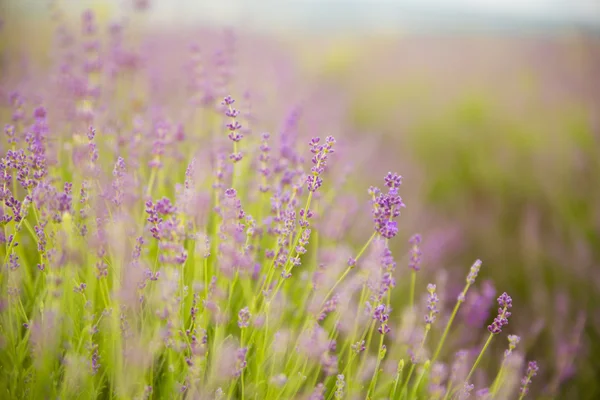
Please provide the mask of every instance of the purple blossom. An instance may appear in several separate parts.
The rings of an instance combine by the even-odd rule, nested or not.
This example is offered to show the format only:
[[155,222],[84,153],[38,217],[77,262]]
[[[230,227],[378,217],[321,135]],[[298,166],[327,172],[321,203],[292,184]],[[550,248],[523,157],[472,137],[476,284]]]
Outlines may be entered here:
[[248,307],[244,307],[239,311],[238,316],[238,326],[241,328],[246,328],[249,326],[249,322],[251,315],[249,311]]
[[230,159],[234,162],[240,161],[243,157],[242,153],[235,151],[235,145],[242,140],[243,136],[241,131],[242,125],[238,122],[237,118],[240,112],[232,107],[235,100],[230,97],[232,96],[227,96],[222,100],[222,105],[226,106],[225,115],[231,119],[231,121],[225,125],[229,131],[228,137],[234,144],[234,152],[230,154]]
[[5,124],[4,132],[7,137],[7,144],[9,145],[14,144],[12,145],[16,144],[15,129],[14,125],[9,124]]
[[508,324],[508,319],[511,314],[508,310],[512,307],[512,300],[510,296],[509,297],[505,291],[497,300],[500,307],[498,310],[498,316],[494,320],[492,324],[488,326],[488,331],[493,334],[497,334],[502,331],[502,327]]
[[470,392],[474,389],[474,385],[467,382],[465,382],[463,386],[460,390],[458,394],[458,399],[463,400],[464,400],[470,397]]
[[17,253],[12,252],[9,256],[9,266],[10,270],[14,271],[18,269],[20,267],[19,258],[16,254]]
[[329,155],[334,153],[333,145],[334,145],[336,141],[332,136],[328,136],[325,140],[325,144],[320,144],[320,138],[316,137],[309,142],[313,156],[311,160],[314,165],[311,169],[311,173],[307,176],[306,181],[308,190],[312,192],[316,192],[322,184],[322,180],[321,176],[326,168]]
[[421,258],[422,254],[420,247],[420,243],[422,242],[422,238],[420,234],[415,234],[410,238],[409,242],[412,246],[410,252],[410,260],[409,267],[415,271],[420,271]]
[[235,371],[234,376],[238,377],[241,375],[243,368],[244,370],[247,364],[246,359],[246,358],[248,350],[248,347],[242,347],[237,350],[236,355],[236,367]]
[[392,220],[400,216],[400,208],[405,207],[400,196],[398,194],[398,186],[402,180],[394,178],[395,174],[393,175],[386,176],[386,185],[389,189],[387,194],[376,188],[371,188],[369,191],[373,198],[373,207],[372,212],[375,225],[375,229],[382,237],[389,239],[394,237],[398,232],[397,222]]
[[366,349],[364,340],[359,341],[351,345],[351,347],[352,351],[356,353],[360,353],[364,351]]
[[394,189],[399,188],[402,183],[402,176],[399,175],[395,173],[388,172],[385,178],[384,179],[385,183],[390,189]]
[[437,304],[439,301],[436,291],[436,285],[432,284],[428,284],[427,287],[428,295],[427,304],[427,308],[429,312],[425,317],[426,324],[431,324],[434,322],[439,311],[437,308]]
[[100,368],[101,364],[99,363],[100,357],[98,350],[98,346],[94,344],[91,359],[91,361],[92,375],[96,375],[98,371]]
[[471,265],[470,271],[467,277],[467,283],[471,285],[474,284],[475,280],[476,279],[482,264],[482,261],[478,259],[479,260],[476,260],[472,266]]
[[489,388],[483,388],[476,391],[475,395],[477,399],[489,399],[491,396]]
[[383,335],[391,331],[387,323],[389,316],[390,308],[383,304],[380,304],[374,309],[373,314],[373,318],[381,323],[378,329],[378,332]]
[[325,302],[321,311],[317,319],[319,321],[323,321],[329,313],[331,313],[335,311],[339,300],[339,296],[338,295],[334,295],[334,296]]
[[319,383],[315,388],[311,394],[309,398],[309,400],[324,400],[325,396],[324,398],[325,387],[323,383]]
[[533,377],[537,375],[539,368],[536,361],[529,361],[527,369],[525,376],[521,379],[521,387],[520,392],[522,398],[528,393],[531,382]]
[[504,358],[508,358],[521,340],[519,336],[515,335],[508,335],[508,339],[509,345],[508,349],[504,351]]

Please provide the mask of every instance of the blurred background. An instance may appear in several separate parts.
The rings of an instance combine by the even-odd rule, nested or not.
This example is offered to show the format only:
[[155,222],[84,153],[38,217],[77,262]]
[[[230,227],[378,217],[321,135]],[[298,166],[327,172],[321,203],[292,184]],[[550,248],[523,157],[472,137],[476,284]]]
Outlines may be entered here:
[[[496,292],[509,291],[515,301],[513,333],[522,334],[528,359],[539,359],[541,367],[538,392],[550,398],[600,399],[600,114],[600,2],[596,0],[296,0],[264,1],[138,0],[85,1],[5,0],[0,1],[0,90],[3,100],[19,81],[43,79],[57,50],[57,28],[72,21],[75,37],[82,10],[93,8],[106,33],[114,22],[128,28],[125,41],[154,82],[148,93],[185,97],[186,75],[181,73],[190,58],[190,45],[196,44],[209,59],[216,51],[235,52],[235,79],[238,85],[231,85],[251,104],[256,126],[275,131],[289,109],[300,103],[306,117],[306,136],[337,134],[346,161],[351,160],[356,168],[349,185],[361,196],[389,170],[401,172],[405,179],[403,194],[408,207],[403,216],[402,238],[395,244],[400,255],[409,249],[402,241],[415,232],[424,234],[424,276],[446,273],[449,287],[460,287],[470,263],[476,258],[483,259],[482,279],[489,280]],[[186,117],[179,102],[164,105],[175,119]],[[150,106],[152,96],[133,95],[131,100]],[[496,354],[500,354],[506,343],[497,342]],[[235,50],[229,46],[235,36]],[[369,224],[367,210],[363,224]]]

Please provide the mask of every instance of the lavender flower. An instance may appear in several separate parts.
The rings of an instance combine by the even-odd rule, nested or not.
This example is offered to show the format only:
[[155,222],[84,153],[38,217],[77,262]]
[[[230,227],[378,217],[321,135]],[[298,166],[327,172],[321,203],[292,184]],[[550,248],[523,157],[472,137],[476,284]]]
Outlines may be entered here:
[[436,285],[432,284],[428,284],[427,289],[428,293],[427,308],[429,312],[425,317],[426,324],[430,325],[434,322],[439,311],[437,308],[437,304],[439,301],[436,291]]
[[334,398],[338,400],[342,399],[344,395],[344,389],[345,385],[344,376],[343,374],[339,374],[338,376],[337,374],[336,385],[336,389],[335,393]]
[[328,136],[325,140],[325,144],[319,144],[320,140],[318,137],[313,138],[309,143],[311,151],[314,155],[311,160],[314,165],[311,169],[311,172],[306,179],[307,186],[309,191],[313,192],[317,191],[322,184],[322,180],[321,176],[325,169],[329,155],[334,153],[333,145],[335,144],[335,140],[332,136]]
[[249,322],[251,315],[249,311],[248,307],[243,307],[238,314],[238,326],[241,328],[246,328],[249,326]]
[[482,264],[482,261],[478,259],[474,263],[471,268],[466,280],[467,280],[467,283],[471,285],[474,284],[476,278],[478,274]]
[[234,149],[233,153],[231,153],[229,158],[235,163],[241,161],[244,155],[240,152],[237,152],[237,143],[243,138],[243,134],[240,132],[242,125],[236,120],[240,112],[232,107],[235,101],[231,96],[226,96],[223,100],[221,104],[227,107],[225,115],[231,119],[230,123],[225,124],[229,131],[228,137],[234,144]]
[[533,377],[537,375],[539,368],[536,361],[529,361],[528,366],[525,376],[522,378],[521,383],[520,395],[519,399],[521,399],[528,393],[531,382]]
[[470,397],[470,394],[473,389],[474,389],[474,385],[467,382],[465,382],[465,383],[459,392],[458,397],[460,400],[464,400]]
[[422,242],[422,238],[420,234],[415,234],[410,238],[409,242],[412,246],[410,252],[410,260],[409,267],[415,271],[419,271],[420,269],[421,259],[422,253],[420,249],[420,243]]
[[323,383],[319,383],[315,388],[309,398],[309,400],[324,400],[324,395],[325,387]]
[[508,319],[511,314],[508,310],[512,307],[512,300],[510,296],[509,297],[505,291],[497,300],[500,307],[498,310],[498,316],[494,320],[492,324],[488,326],[488,331],[493,334],[497,334],[502,331],[502,327],[508,324]]
[[247,364],[246,360],[246,356],[248,351],[248,347],[243,347],[239,349],[238,348],[236,355],[236,363],[235,376],[238,377],[240,376],[243,370],[246,366]]
[[269,167],[269,162],[270,158],[269,154],[271,149],[270,148],[268,141],[271,136],[267,133],[262,133],[262,141],[260,147],[260,153],[259,157],[260,165],[259,171],[262,178],[261,183],[259,188],[261,192],[265,193],[269,191],[270,187],[268,183],[268,180],[271,175],[271,171]]
[[339,299],[339,295],[335,295],[330,298],[330,299],[326,301],[317,319],[319,321],[321,321],[325,319],[328,314],[334,312],[336,309]]
[[364,340],[362,340],[360,341],[355,343],[351,345],[351,349],[356,353],[358,353],[362,352],[366,349]]
[[477,390],[475,394],[477,399],[482,399],[482,400],[491,398],[491,396],[489,388],[485,388]]
[[391,331],[387,323],[389,316],[390,308],[383,304],[379,304],[373,312],[373,318],[381,323],[378,329],[378,332],[383,335]]
[[508,358],[516,347],[520,341],[520,337],[516,335],[508,335],[509,346],[507,350],[505,350],[504,354],[504,358]]
[[401,183],[401,177],[396,174],[388,173],[385,179],[386,185],[389,188],[386,194],[375,188],[371,188],[369,191],[373,198],[373,208],[372,212],[375,225],[375,229],[382,237],[389,239],[394,237],[398,232],[397,222],[392,220],[400,215],[400,208],[405,207],[400,196],[398,194],[398,189]]
[[18,269],[20,267],[19,258],[14,252],[11,252],[9,258],[9,266],[10,270],[14,271]]

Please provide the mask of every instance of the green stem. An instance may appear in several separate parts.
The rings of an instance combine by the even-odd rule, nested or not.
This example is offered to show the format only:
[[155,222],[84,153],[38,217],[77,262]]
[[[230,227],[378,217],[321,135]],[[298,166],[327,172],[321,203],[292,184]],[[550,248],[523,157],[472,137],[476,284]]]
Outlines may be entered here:
[[[335,283],[326,295],[323,300],[321,306],[328,300],[335,290],[340,283],[344,280],[351,270],[355,268],[355,265],[350,265],[342,275]],[[366,250],[378,232],[374,232],[359,252],[356,257],[354,261],[358,261],[359,259]]]
[[157,167],[152,167],[151,175],[150,176],[148,185],[146,193],[147,196],[150,196],[152,192],[153,186],[156,179],[157,171]]
[[427,361],[426,361],[423,367],[423,369],[417,380],[413,386],[410,394],[409,399],[417,399],[416,394],[422,380],[425,374],[429,369],[431,364],[429,360]]
[[484,353],[491,342],[492,338],[494,337],[494,333],[490,333],[490,334],[482,349],[477,358],[475,362],[465,380],[465,383],[468,383],[469,380],[480,362],[482,358]]
[[416,271],[413,269],[411,273],[410,295],[410,309],[412,310],[414,306],[415,289],[416,283]]
[[449,332],[451,326],[454,320],[461,305],[465,298],[467,292],[470,286],[468,281],[461,294],[458,298],[455,306],[446,326],[441,339],[437,347],[431,362],[434,363],[437,359],[445,341]]
[[443,399],[444,400],[445,400],[449,399],[451,390],[452,390],[452,382],[449,378],[448,383],[445,395]]
[[376,382],[378,377],[379,369],[382,360],[385,355],[385,354],[382,349],[384,340],[385,334],[381,334],[379,345],[378,350],[379,348],[379,353],[376,365],[367,394],[367,399],[371,398],[370,397],[371,392],[373,391],[376,386]]
[[396,378],[394,384],[393,389],[390,395],[390,400],[394,400],[395,399],[399,381],[400,381],[404,366],[404,361],[402,358],[398,364]]
[[492,397],[493,398],[499,388],[500,384],[501,385],[504,372],[506,357],[501,364],[501,366],[496,377],[493,382],[490,388],[490,393]]

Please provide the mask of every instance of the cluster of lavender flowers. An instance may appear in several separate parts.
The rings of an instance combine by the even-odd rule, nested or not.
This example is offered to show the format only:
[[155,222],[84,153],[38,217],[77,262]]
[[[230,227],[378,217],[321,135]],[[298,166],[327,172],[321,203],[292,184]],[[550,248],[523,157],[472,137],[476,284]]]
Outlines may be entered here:
[[[101,27],[92,11],[84,12],[79,43],[65,20],[60,22],[57,65],[40,84],[17,77],[7,83],[15,90],[0,105],[5,125],[0,162],[0,255],[3,261],[0,277],[0,361],[0,391],[7,398],[310,398],[466,398],[475,388],[481,396],[517,393],[512,377],[521,370],[515,336],[509,335],[509,346],[496,378],[488,381],[485,370],[476,369],[492,338],[506,330],[513,300],[505,293],[499,297],[500,311],[489,327],[490,336],[469,370],[470,350],[455,353],[444,347],[458,312],[482,265],[475,262],[453,310],[448,310],[448,292],[441,281],[421,288],[421,235],[413,235],[408,264],[399,268],[392,251],[399,228],[401,175],[389,173],[384,177],[385,191],[373,187],[356,199],[372,206],[373,227],[363,248],[357,251],[344,236],[328,235],[324,225],[343,188],[334,189],[339,178],[328,164],[345,163],[333,137],[307,139],[299,132],[297,111],[286,118],[282,135],[254,132],[278,122],[238,110],[231,105],[248,101],[251,96],[215,95],[234,88],[230,71],[235,64],[220,51],[213,57],[194,52],[189,114],[175,114],[169,104],[181,100],[174,94],[148,91],[145,106],[129,96],[156,86],[151,60],[126,51],[121,26],[111,27],[108,48],[103,47]],[[530,361],[520,391],[521,398],[528,392],[539,367]],[[408,303],[397,283],[407,270],[413,276]],[[222,47],[232,53],[233,42],[229,35]],[[206,70],[198,78],[196,67],[206,64]],[[450,376],[443,371],[453,364]]]

